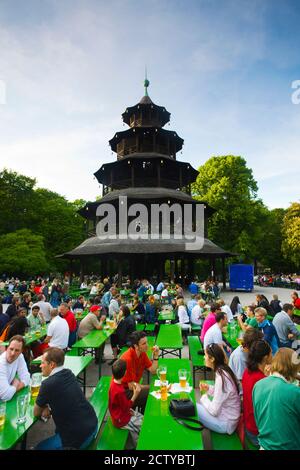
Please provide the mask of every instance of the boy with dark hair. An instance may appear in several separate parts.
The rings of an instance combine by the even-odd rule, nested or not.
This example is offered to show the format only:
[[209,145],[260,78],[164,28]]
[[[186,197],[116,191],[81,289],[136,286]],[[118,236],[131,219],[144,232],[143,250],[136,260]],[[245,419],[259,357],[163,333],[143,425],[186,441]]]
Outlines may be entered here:
[[112,380],[109,391],[109,410],[113,424],[116,427],[129,430],[135,447],[137,443],[138,437],[142,423],[143,415],[132,409],[133,405],[141,390],[140,384],[136,383],[133,384],[133,394],[130,400],[127,398],[125,388],[122,383],[122,379],[125,375],[127,366],[125,360],[119,359],[113,364],[112,369],[113,380]]

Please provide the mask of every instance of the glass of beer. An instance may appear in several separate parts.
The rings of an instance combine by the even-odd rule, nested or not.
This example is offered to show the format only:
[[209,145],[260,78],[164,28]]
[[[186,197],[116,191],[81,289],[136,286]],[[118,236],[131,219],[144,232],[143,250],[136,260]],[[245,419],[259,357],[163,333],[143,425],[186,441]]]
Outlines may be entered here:
[[28,402],[28,395],[21,395],[17,397],[17,421],[16,419],[17,424],[23,424],[26,422],[27,416],[26,417]]
[[168,389],[167,382],[165,381],[161,381],[160,390],[161,395],[161,399],[162,401],[166,401],[168,396]]
[[4,426],[6,415],[6,402],[2,401],[0,401],[0,429]]
[[180,387],[185,389],[187,385],[187,382],[189,374],[187,370],[185,369],[180,369],[178,372],[179,381]]
[[167,367],[165,366],[160,366],[157,370],[157,374],[159,379],[161,383],[166,381],[167,379],[166,380],[167,374]]
[[39,392],[42,380],[42,374],[40,373],[35,373],[32,375],[31,382],[31,396],[34,398],[36,398]]
[[237,335],[239,336],[236,338],[237,343],[240,345],[242,344],[243,340],[243,332],[241,332]]

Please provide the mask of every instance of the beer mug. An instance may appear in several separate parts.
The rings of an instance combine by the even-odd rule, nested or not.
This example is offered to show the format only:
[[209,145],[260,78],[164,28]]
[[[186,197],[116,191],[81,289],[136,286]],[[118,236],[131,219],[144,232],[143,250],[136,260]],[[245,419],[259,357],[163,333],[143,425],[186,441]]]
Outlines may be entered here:
[[160,382],[164,382],[168,379],[166,379],[167,375],[167,367],[165,366],[160,366],[159,368],[158,366],[157,373],[158,377],[160,381]]
[[180,369],[178,372],[179,381],[180,387],[185,389],[187,385],[187,381],[189,377],[189,372],[185,369]]
[[0,429],[4,426],[6,415],[6,402],[4,401],[0,401]]
[[243,341],[243,335],[244,337],[242,330],[240,333],[239,331],[238,338],[237,336],[236,340],[239,345],[241,345]]
[[166,401],[168,396],[168,389],[167,382],[165,381],[161,381],[160,387],[161,399],[162,401]]
[[42,380],[42,374],[40,373],[35,373],[32,375],[31,382],[31,396],[34,398],[36,398],[39,392]]

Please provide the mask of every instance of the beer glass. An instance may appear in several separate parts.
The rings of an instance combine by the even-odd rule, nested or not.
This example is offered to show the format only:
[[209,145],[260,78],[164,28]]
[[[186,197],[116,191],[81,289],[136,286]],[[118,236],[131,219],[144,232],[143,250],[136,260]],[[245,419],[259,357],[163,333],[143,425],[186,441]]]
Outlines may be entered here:
[[167,382],[165,381],[161,381],[160,388],[161,395],[161,399],[162,401],[166,401],[168,396],[167,386]]
[[25,423],[27,418],[26,415],[28,403],[28,395],[21,395],[17,397],[17,424],[23,424]]
[[186,388],[187,385],[187,381],[189,377],[189,372],[185,369],[181,369],[178,371],[179,383],[181,388]]
[[0,401],[0,429],[4,426],[6,414],[6,402],[2,401]]
[[167,367],[165,366],[160,366],[157,370],[157,374],[160,381],[160,382],[164,382],[168,379],[166,379],[167,375]]
[[39,392],[41,383],[42,381],[42,374],[40,373],[35,373],[32,375],[31,382],[31,396],[34,398],[36,398]]

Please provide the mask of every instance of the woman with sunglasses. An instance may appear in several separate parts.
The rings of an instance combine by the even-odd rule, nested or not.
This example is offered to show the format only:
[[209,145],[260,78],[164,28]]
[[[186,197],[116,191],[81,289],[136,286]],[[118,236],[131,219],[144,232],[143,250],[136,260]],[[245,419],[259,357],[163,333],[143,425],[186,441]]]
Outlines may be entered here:
[[[216,432],[226,434],[232,434],[235,430],[238,424],[241,412],[241,405],[238,382],[233,372],[227,364],[227,359],[222,348],[217,344],[209,344],[205,351],[205,365],[210,368],[215,372],[215,386],[210,386],[205,383],[200,382],[200,387],[201,397],[200,402],[197,406],[198,416],[203,425],[209,429]],[[207,396],[208,395],[212,396],[212,400]]]

